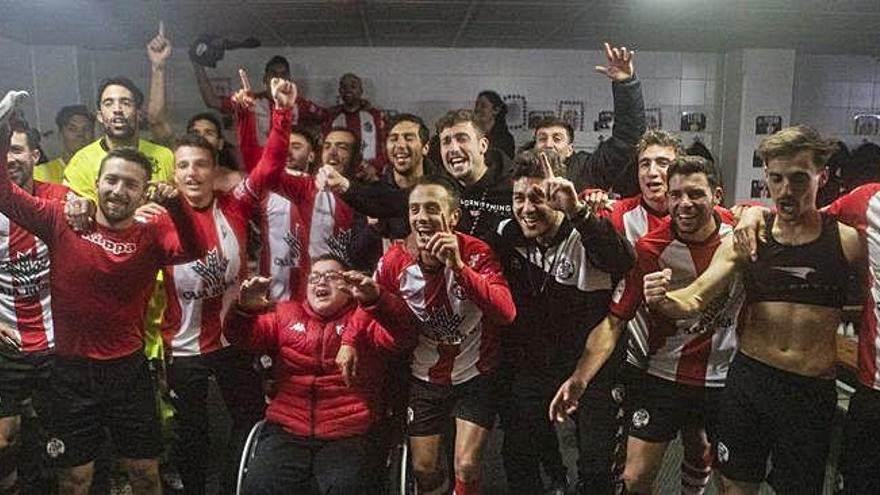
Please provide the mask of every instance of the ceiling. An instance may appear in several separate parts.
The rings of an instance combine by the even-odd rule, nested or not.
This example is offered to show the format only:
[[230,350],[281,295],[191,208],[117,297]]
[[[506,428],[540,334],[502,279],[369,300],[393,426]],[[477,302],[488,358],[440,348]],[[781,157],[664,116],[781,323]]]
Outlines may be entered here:
[[316,1],[294,0],[1,0],[0,35],[27,44],[76,45],[94,49],[141,47],[155,32],[159,19],[164,20],[168,34],[178,43],[189,43],[201,32],[213,32],[232,39],[255,35],[266,45],[319,46],[405,46],[594,49],[600,41],[610,40],[645,50],[717,51],[746,47],[787,47],[815,53],[877,54],[880,48],[880,0],[426,0],[338,0]]

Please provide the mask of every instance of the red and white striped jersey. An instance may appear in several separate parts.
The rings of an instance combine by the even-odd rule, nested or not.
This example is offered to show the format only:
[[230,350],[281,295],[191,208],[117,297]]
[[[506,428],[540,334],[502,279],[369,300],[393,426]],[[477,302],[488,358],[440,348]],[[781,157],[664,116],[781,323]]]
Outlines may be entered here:
[[[737,318],[744,301],[743,285],[738,277],[725,294],[716,299],[698,318],[671,320],[656,312],[648,314],[648,328],[646,372],[657,377],[687,385],[723,388],[729,366],[737,346]],[[686,287],[707,269],[723,237],[732,234],[731,223],[721,223],[717,232],[702,243],[686,243],[676,237],[669,218],[666,218],[659,228],[642,237],[635,245],[638,263],[628,275],[623,293],[615,293],[610,312],[622,319],[631,319],[643,304],[643,275],[667,268],[672,270],[671,290]]]
[[880,335],[877,323],[880,316],[880,308],[877,303],[880,299],[880,248],[880,183],[870,183],[862,186],[839,198],[821,211],[837,216],[838,220],[857,229],[867,237],[869,273],[862,316],[862,325],[859,333],[858,354],[858,378],[862,384],[875,390],[880,390]]
[[[304,236],[300,238],[309,259],[328,253],[332,253],[344,259],[349,259],[349,250],[353,241],[354,210],[334,193],[318,190],[314,177],[283,174],[274,187],[275,192],[297,205],[301,216]],[[310,263],[306,262],[301,269],[307,272]]]
[[284,173],[285,162],[289,140],[290,111],[274,111],[273,126],[259,165],[231,193],[216,193],[211,205],[195,212],[193,218],[206,254],[200,259],[164,268],[167,303],[162,326],[164,341],[175,356],[190,356],[208,353],[229,345],[222,337],[222,323],[229,308],[237,297],[240,283],[246,271],[246,243],[249,221],[256,213],[269,191],[270,185],[275,184]]
[[[616,230],[627,238],[633,245],[646,234],[660,226],[664,219],[668,218],[668,213],[652,210],[642,199],[642,195],[622,199],[614,203],[611,211],[607,216]],[[645,308],[639,308],[632,318],[626,323],[629,336],[627,351],[627,362],[640,368],[644,368],[648,349],[647,335],[648,336],[647,312]],[[618,292],[623,291],[627,279],[622,279],[619,283]]]
[[[5,324],[17,334],[22,344],[22,352],[46,351],[54,347],[54,334],[50,299],[50,263],[48,247],[41,239],[0,214],[0,323]],[[66,187],[61,185],[34,181],[34,197],[65,202],[71,191]]]
[[276,193],[270,193],[262,205],[260,223],[261,239],[260,274],[271,279],[269,293],[271,300],[279,302],[294,299],[300,299],[304,296],[305,278],[308,268],[306,248],[307,230],[298,206],[285,197]]
[[346,112],[340,107],[330,108],[330,114],[324,126],[326,131],[336,127],[341,127],[349,129],[356,133],[361,140],[362,154],[363,160],[374,165],[379,172],[387,161],[385,150],[385,141],[387,134],[386,126],[382,112],[374,108],[363,109],[356,112]]
[[501,265],[487,244],[474,237],[457,233],[459,248],[466,267],[457,274],[448,268],[424,272],[407,243],[396,243],[380,260],[376,274],[377,281],[383,288],[401,296],[420,322],[418,342],[413,354],[412,373],[415,378],[433,383],[446,384],[460,384],[495,368],[500,362],[500,329],[511,323],[515,316],[515,309],[509,287],[502,273]]
[[238,296],[239,285],[246,272],[246,255],[247,221],[253,209],[247,199],[238,199],[230,194],[224,194],[214,200],[210,207],[195,211],[194,220],[202,238],[207,242],[206,254],[203,258],[187,263],[165,267],[164,276],[167,302],[162,325],[165,342],[175,356],[192,356],[208,353],[229,345],[222,335],[222,324],[227,312]]

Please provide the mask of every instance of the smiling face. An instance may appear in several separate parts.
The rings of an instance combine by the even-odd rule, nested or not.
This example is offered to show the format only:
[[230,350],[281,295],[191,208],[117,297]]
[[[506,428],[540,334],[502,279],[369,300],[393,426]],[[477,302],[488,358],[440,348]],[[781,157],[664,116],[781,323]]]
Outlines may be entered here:
[[323,140],[322,149],[322,164],[333,166],[341,175],[347,175],[353,165],[352,160],[355,152],[356,140],[355,136],[349,131],[338,130],[334,130],[329,132]]
[[18,186],[28,191],[32,191],[33,179],[33,170],[40,157],[40,153],[39,149],[32,149],[28,143],[27,136],[24,132],[14,131],[11,135],[9,141],[9,147],[7,151],[7,167],[9,178]]
[[66,151],[71,154],[75,153],[80,149],[94,140],[94,126],[91,120],[87,117],[83,115],[73,115],[60,130],[61,140]]
[[488,141],[485,137],[481,137],[472,122],[460,122],[442,130],[440,134],[440,143],[442,160],[445,168],[450,175],[463,184],[471,185],[477,182],[487,170],[484,160],[484,155],[488,147]]
[[454,229],[458,222],[459,216],[459,210],[452,205],[452,199],[449,193],[444,187],[433,184],[422,184],[415,187],[411,192],[409,198],[409,218],[411,231],[415,236],[416,244],[419,249],[424,249],[433,234],[443,230],[444,217],[449,229]]
[[97,184],[98,206],[104,217],[111,226],[127,221],[132,218],[136,209],[142,204],[147,185],[147,174],[143,167],[137,163],[118,157],[107,158],[104,163]]
[[535,133],[535,150],[554,150],[563,160],[569,158],[573,153],[573,145],[566,129],[561,126],[551,126],[547,127],[538,128]]
[[768,161],[765,170],[767,186],[771,197],[775,203],[778,218],[789,221],[795,221],[805,214],[816,210],[816,193],[826,177],[826,170],[814,164],[813,152],[809,150],[804,150],[792,156],[773,158]]
[[659,211],[665,211],[667,184],[666,170],[676,157],[675,148],[667,146],[651,145],[638,155],[638,178],[642,197],[651,207]]
[[361,101],[363,93],[362,81],[355,74],[346,74],[339,80],[339,96],[345,106],[349,107],[358,105]]
[[386,152],[389,160],[397,173],[404,176],[409,176],[422,167],[423,161],[428,149],[427,143],[423,143],[419,135],[419,126],[416,122],[402,121],[390,129],[386,143]]
[[[561,213],[550,208],[546,201],[544,193],[544,179],[525,177],[521,177],[513,183],[513,213],[522,230],[524,237],[532,239],[544,236],[550,232],[558,222]],[[535,189],[536,185],[539,190]]]
[[213,201],[216,174],[217,169],[212,152],[201,147],[184,145],[178,146],[174,153],[175,161],[175,182],[178,188],[190,204],[195,207],[205,207]]
[[334,314],[351,302],[352,296],[340,288],[342,281],[341,275],[344,271],[344,267],[335,260],[321,260],[312,264],[308,279],[307,298],[309,306],[318,314],[322,316],[329,316]]
[[679,174],[677,173],[668,179],[668,208],[677,233],[685,240],[696,241],[702,241],[715,230],[714,207],[721,199],[721,189],[716,187],[713,191],[705,173]]

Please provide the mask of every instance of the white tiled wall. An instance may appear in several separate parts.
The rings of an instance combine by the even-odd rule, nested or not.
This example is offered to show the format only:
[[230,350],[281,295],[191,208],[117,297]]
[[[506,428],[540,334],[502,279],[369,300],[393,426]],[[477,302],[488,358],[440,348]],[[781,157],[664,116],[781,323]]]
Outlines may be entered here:
[[842,139],[849,144],[857,145],[866,139],[880,144],[880,136],[855,136],[853,115],[860,113],[880,113],[880,63],[876,57],[863,56],[818,55],[797,54],[793,103],[793,122],[812,125],[822,133]]
[[[356,72],[365,80],[365,96],[379,107],[420,114],[430,125],[449,108],[472,107],[476,94],[483,89],[494,89],[503,95],[518,94],[526,97],[529,110],[557,110],[560,100],[583,100],[585,105],[584,132],[576,132],[576,147],[593,149],[599,137],[592,127],[600,111],[611,110],[611,89],[607,78],[593,71],[593,66],[604,62],[601,51],[394,48],[286,47],[229,52],[216,71],[208,69],[213,77],[228,77],[237,88],[237,67],[248,68],[253,83],[258,85],[263,65],[270,56],[279,53],[289,58],[302,95],[326,105],[334,104],[338,77],[345,72]],[[19,65],[24,72],[37,71],[37,91],[51,93],[54,98],[38,99],[40,125],[48,129],[59,104],[57,95],[72,94],[93,108],[96,83],[103,77],[120,74],[129,76],[147,91],[149,68],[145,53],[139,50],[114,52],[81,50],[68,47],[49,47],[53,53],[71,54],[66,62],[55,57],[38,55],[45,47],[28,47],[12,44],[7,48],[0,39],[0,68]],[[678,130],[681,111],[703,111],[707,117],[707,129],[701,138],[710,148],[714,148],[716,129],[716,78],[719,55],[710,53],[639,52],[636,59],[636,69],[643,82],[647,107],[661,107],[664,128]],[[180,127],[187,117],[203,109],[191,68],[183,47],[176,47],[168,71],[169,82],[168,99],[172,120]],[[9,80],[5,69],[2,86],[20,85],[33,88],[34,78],[30,76]],[[513,130],[518,145],[530,138],[529,130]],[[688,145],[693,139],[688,133],[684,138]]]

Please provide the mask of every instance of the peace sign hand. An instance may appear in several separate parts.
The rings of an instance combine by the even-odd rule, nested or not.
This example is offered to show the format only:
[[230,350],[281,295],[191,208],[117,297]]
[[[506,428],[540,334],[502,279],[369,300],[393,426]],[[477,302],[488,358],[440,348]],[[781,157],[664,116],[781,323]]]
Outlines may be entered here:
[[629,50],[625,47],[615,48],[606,42],[604,45],[604,51],[609,63],[605,66],[595,66],[594,69],[610,78],[612,81],[621,82],[631,79],[634,75],[634,68],[633,61],[634,51]]

